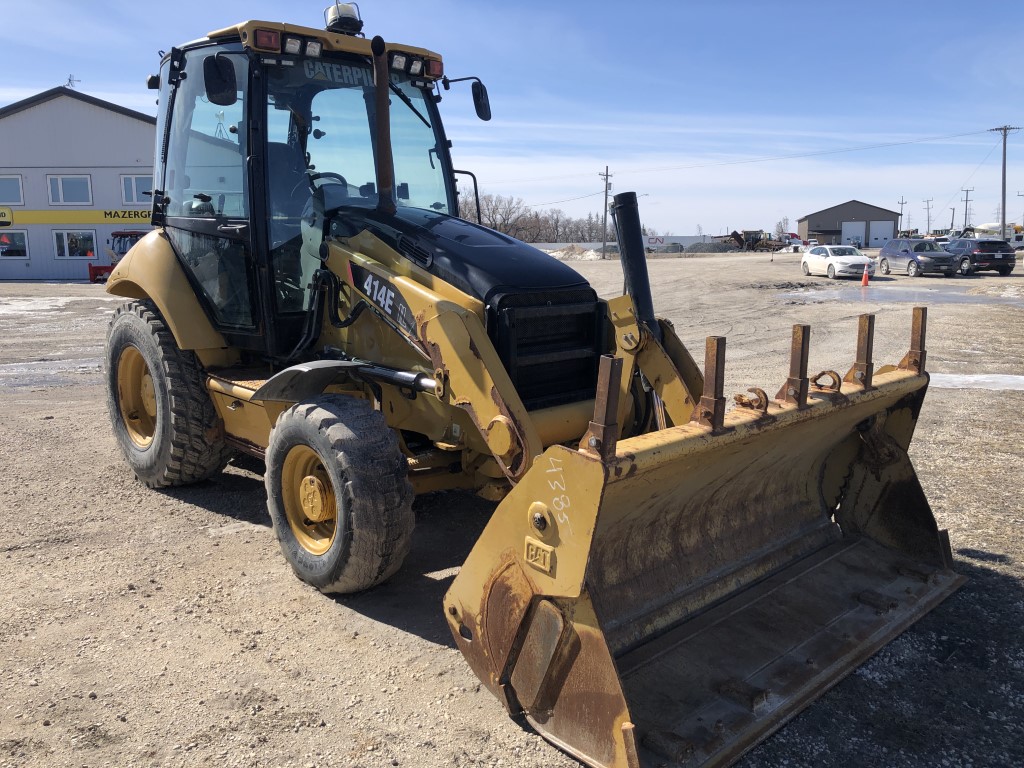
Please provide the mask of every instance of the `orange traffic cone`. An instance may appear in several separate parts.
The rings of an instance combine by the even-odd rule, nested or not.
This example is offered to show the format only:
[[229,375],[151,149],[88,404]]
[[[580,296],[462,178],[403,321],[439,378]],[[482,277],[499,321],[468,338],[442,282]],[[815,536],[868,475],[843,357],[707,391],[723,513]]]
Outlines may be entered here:
[[865,264],[861,282],[861,286],[869,286],[869,277],[868,266],[869,265]]

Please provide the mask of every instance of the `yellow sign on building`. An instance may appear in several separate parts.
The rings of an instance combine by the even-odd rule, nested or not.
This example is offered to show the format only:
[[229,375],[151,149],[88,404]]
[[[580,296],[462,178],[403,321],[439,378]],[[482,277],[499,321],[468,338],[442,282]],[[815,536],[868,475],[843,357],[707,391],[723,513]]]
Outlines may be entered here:
[[13,213],[11,207],[0,206],[0,226],[10,226],[13,222]]
[[122,224],[150,225],[151,209],[90,210],[74,209],[66,210],[52,209],[50,210],[35,210],[19,212],[19,224],[47,224],[60,225],[83,224]]

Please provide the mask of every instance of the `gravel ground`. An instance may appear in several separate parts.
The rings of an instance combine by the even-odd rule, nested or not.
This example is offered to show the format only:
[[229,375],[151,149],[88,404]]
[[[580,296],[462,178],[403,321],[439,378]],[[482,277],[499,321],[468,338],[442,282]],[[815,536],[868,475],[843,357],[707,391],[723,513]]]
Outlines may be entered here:
[[[0,766],[576,766],[575,762],[509,720],[498,702],[480,686],[454,647],[440,609],[441,597],[494,506],[466,494],[438,494],[417,500],[417,540],[404,568],[389,584],[359,596],[331,599],[295,580],[270,532],[259,465],[240,459],[212,482],[164,492],[147,491],[130,473],[114,447],[99,374],[105,326],[115,303],[96,285],[0,283],[0,579],[4,585],[0,628]],[[875,362],[896,362],[906,352],[913,303],[929,304],[928,368],[954,376],[930,390],[910,453],[941,527],[949,528],[957,570],[971,578],[966,586],[743,759],[741,766],[1024,766],[1024,513],[1018,494],[1024,413],[1024,308],[1024,277],[877,278],[868,289],[801,276],[797,254],[655,260],[650,264],[656,305],[700,359],[705,335],[728,336],[726,394],[757,385],[773,392],[785,380],[792,323],[812,323],[811,370],[846,369],[853,360],[858,313],[877,312]],[[622,288],[615,262],[574,262],[605,296]],[[1002,374],[1006,390],[957,388],[979,374]]]

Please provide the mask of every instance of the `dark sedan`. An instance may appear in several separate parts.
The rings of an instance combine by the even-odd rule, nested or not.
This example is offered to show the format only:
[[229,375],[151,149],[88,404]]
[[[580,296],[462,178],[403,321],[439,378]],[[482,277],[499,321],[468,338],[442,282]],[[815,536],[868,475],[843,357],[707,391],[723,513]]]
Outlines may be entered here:
[[945,249],[956,257],[960,273],[966,275],[985,270],[995,271],[1004,276],[1009,275],[1015,266],[1016,260],[1014,248],[1005,241],[992,239],[965,239],[955,239],[945,245]]

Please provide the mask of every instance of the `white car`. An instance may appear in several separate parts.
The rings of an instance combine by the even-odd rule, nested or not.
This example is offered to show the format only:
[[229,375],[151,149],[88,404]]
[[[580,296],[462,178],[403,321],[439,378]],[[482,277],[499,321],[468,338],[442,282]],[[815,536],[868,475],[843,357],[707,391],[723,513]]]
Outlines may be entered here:
[[824,275],[830,278],[847,277],[862,277],[866,266],[869,276],[873,276],[875,272],[875,261],[854,247],[841,245],[811,246],[804,254],[801,261],[801,268],[804,275]]

